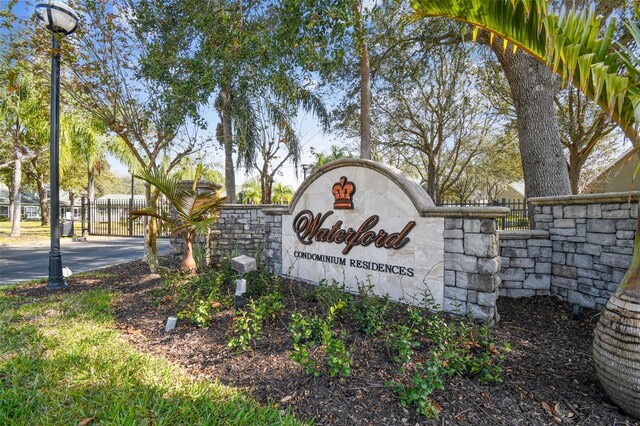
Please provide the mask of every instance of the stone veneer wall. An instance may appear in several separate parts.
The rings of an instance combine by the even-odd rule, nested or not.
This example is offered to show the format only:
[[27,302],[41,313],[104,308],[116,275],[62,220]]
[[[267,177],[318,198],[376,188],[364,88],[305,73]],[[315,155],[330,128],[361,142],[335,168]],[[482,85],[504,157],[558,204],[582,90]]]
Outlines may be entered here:
[[496,303],[500,281],[498,274],[500,268],[499,243],[496,220],[492,218],[456,217],[445,217],[444,230],[444,311],[464,315],[468,314],[479,320],[491,323],[496,323],[499,319],[496,307]]
[[[495,306],[500,282],[499,273],[499,242],[495,217],[504,214],[507,209],[501,208],[484,209],[471,207],[459,208],[434,208],[427,214],[431,216],[444,216],[444,304],[443,309],[447,312],[464,315],[469,314],[479,320],[491,323],[497,322],[499,317]],[[212,262],[218,262],[225,256],[247,255],[254,256],[261,251],[267,264],[274,273],[281,274],[282,244],[282,214],[287,212],[286,208],[256,205],[227,205],[222,208],[220,218],[210,232],[210,250]]]
[[501,233],[501,255],[504,260],[500,274],[503,281],[500,293],[509,296],[530,296],[536,294],[550,294],[569,303],[591,308],[602,309],[621,281],[631,261],[640,192],[626,193],[592,194],[575,196],[534,198],[529,200],[534,210],[535,231],[524,232],[519,235],[508,232]]
[[512,297],[526,297],[550,294],[552,250],[552,243],[549,239],[549,233],[545,231],[503,231],[499,231],[500,244],[501,266],[500,276],[502,281],[499,292],[501,296]]
[[217,263],[224,257],[234,257],[240,255],[245,255],[254,257],[261,251],[267,265],[276,273],[280,273],[281,255],[281,214],[273,214],[283,209],[260,205],[225,205],[221,210],[219,219],[212,228],[210,234],[210,258],[212,262]]

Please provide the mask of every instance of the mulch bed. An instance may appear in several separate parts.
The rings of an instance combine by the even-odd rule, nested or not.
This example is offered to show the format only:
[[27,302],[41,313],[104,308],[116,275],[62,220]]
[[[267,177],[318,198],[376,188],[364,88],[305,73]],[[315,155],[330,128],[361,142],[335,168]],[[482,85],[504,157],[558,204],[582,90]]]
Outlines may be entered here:
[[[398,398],[386,384],[398,367],[390,362],[382,340],[360,334],[349,342],[354,361],[349,378],[309,377],[289,357],[292,341],[283,323],[275,323],[267,327],[252,351],[238,354],[227,347],[229,324],[234,312],[221,312],[211,327],[199,329],[189,324],[180,324],[176,330],[168,333],[163,330],[167,316],[175,314],[168,304],[155,307],[149,292],[160,286],[160,275],[150,273],[142,262],[133,262],[102,270],[104,278],[70,277],[68,291],[82,291],[94,288],[108,288],[122,293],[115,303],[117,326],[132,344],[145,352],[162,356],[185,367],[192,376],[207,377],[232,386],[244,388],[258,400],[289,409],[302,419],[309,419],[317,424],[356,425],[418,424],[475,425],[538,425],[561,424],[592,425],[640,425],[639,421],[624,415],[607,397],[597,380],[591,354],[592,334],[597,318],[596,312],[583,310],[578,320],[573,320],[570,306],[548,297],[520,299],[499,299],[498,308],[502,319],[493,332],[499,341],[510,343],[513,349],[504,360],[504,383],[487,386],[470,379],[455,377],[446,379],[444,391],[436,391],[433,396],[442,408],[441,419],[436,422],[417,415],[413,409],[400,407]],[[18,296],[35,296],[52,294],[41,285],[33,284],[13,291]]]

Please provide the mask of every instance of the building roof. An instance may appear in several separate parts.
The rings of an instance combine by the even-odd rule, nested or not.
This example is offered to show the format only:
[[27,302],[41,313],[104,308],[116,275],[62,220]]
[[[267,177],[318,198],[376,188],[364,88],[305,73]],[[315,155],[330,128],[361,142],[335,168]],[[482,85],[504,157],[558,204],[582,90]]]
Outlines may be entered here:
[[619,177],[625,180],[624,186],[621,190],[628,190],[629,184],[633,179],[633,176],[625,176],[630,174],[628,170],[626,174],[623,170],[629,166],[632,170],[631,174],[635,173],[636,162],[633,154],[637,151],[635,147],[631,147],[614,160],[606,169],[585,184],[585,188],[584,192],[588,193],[599,192],[605,192],[608,183],[613,180]]
[[[28,192],[22,191],[21,204],[24,205],[34,205],[39,206],[39,200],[37,196],[32,193]],[[9,190],[0,186],[0,205],[7,205],[10,203],[9,198]]]
[[520,194],[524,197],[525,195],[525,183],[523,182],[513,182],[507,186],[510,187],[516,192]]

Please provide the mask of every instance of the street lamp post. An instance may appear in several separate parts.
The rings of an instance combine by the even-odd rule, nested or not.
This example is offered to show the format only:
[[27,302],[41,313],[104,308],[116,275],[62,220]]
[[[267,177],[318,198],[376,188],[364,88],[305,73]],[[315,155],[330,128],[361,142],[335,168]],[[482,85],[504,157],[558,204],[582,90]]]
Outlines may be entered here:
[[311,170],[312,166],[313,165],[307,164],[302,164],[303,174],[305,180],[306,180],[308,173]]
[[59,216],[60,212],[59,197],[59,130],[60,48],[59,43],[63,37],[72,33],[76,30],[78,23],[78,16],[68,5],[56,0],[50,0],[49,2],[37,4],[35,8],[37,16],[52,33],[51,91],[50,126],[50,180],[51,206],[50,210],[51,242],[49,256],[49,266],[48,289],[56,289],[64,287],[68,284],[63,276],[60,246]]

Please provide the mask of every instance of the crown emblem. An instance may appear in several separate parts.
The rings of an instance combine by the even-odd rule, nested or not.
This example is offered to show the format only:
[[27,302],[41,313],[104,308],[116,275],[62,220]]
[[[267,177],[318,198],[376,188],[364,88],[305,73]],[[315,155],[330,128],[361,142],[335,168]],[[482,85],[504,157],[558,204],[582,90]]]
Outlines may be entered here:
[[333,207],[335,209],[353,209],[353,196],[356,191],[356,187],[354,183],[348,181],[347,177],[342,176],[339,181],[335,183],[332,187],[332,193],[335,199]]

